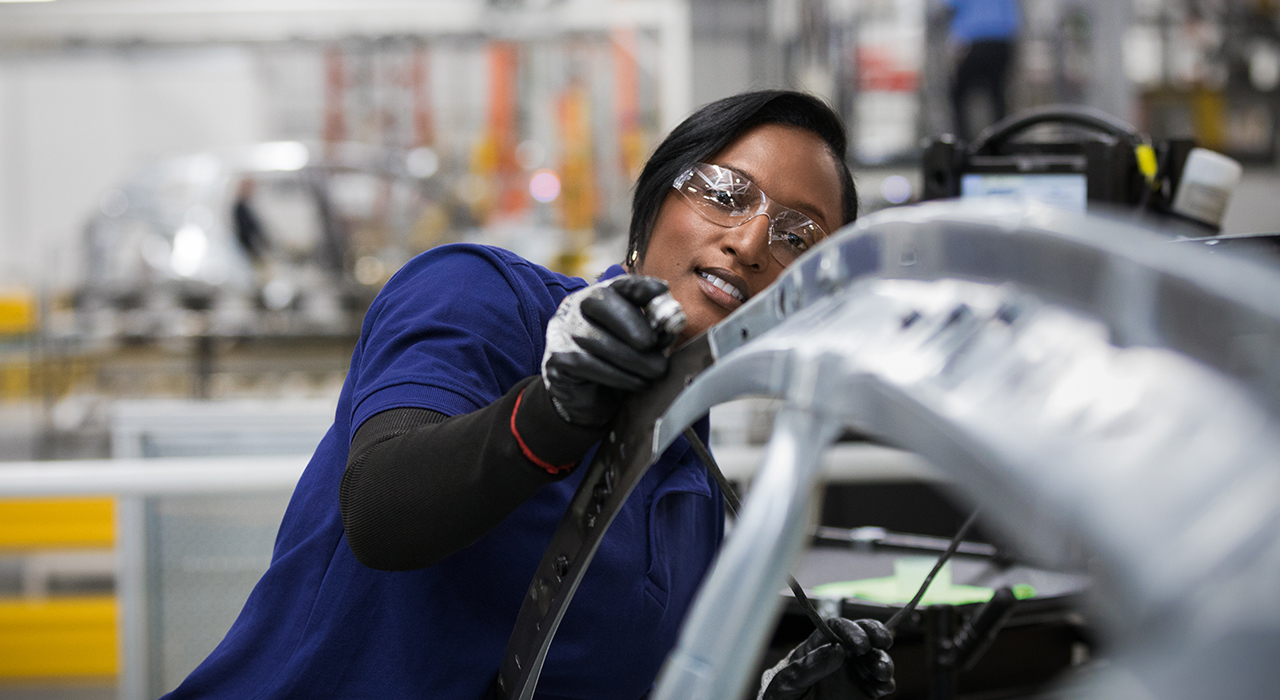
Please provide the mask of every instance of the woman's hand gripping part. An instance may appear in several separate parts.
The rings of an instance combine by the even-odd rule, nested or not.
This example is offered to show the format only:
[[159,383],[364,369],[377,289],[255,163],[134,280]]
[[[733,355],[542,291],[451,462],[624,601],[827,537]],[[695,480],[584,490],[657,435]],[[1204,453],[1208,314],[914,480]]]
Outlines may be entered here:
[[627,395],[646,388],[666,374],[670,348],[685,324],[685,316],[669,293],[667,283],[661,279],[639,275],[625,275],[593,284],[566,297],[549,323],[546,334],[546,346],[541,367],[542,380],[558,415],[567,422],[584,427],[602,427],[612,421]]

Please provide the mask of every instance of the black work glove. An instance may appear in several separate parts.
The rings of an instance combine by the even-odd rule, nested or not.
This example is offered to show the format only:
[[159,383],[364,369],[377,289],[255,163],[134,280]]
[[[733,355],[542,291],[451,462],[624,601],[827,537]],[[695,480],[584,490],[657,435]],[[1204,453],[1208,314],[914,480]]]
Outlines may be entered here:
[[[667,282],[656,278],[636,275],[623,275],[579,290],[564,299],[547,327],[546,346],[542,364],[542,378],[556,412],[568,423],[588,427],[601,427],[611,422],[626,395],[645,388],[667,372],[667,350],[684,326],[685,318],[677,303],[669,295]],[[644,312],[655,300],[672,313],[659,314],[662,318],[652,319]]]
[[820,630],[816,630],[780,662],[762,675],[759,700],[798,700],[811,698],[815,686],[843,666],[847,680],[865,696],[874,700],[890,693],[895,689],[893,661],[886,652],[892,645],[892,633],[877,620],[863,619],[853,621],[841,618],[826,620],[830,628],[841,640],[841,644],[832,643]]

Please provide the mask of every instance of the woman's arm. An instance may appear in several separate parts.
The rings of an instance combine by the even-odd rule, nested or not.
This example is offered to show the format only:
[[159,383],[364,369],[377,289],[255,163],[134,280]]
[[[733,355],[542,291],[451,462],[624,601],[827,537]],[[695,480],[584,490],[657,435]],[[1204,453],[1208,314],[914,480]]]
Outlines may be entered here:
[[668,292],[666,283],[653,277],[623,276],[589,286],[564,298],[547,327],[541,377],[526,378],[489,406],[451,419],[438,412],[413,408],[397,408],[375,414],[361,425],[353,438],[340,491],[340,508],[349,544],[358,559],[369,567],[387,570],[408,570],[429,566],[479,539],[541,487],[570,471],[603,436],[626,395],[646,387],[666,373],[668,348],[685,322],[682,312],[652,324],[642,311],[653,299]]
[[404,408],[388,410],[370,417],[355,433],[340,491],[340,508],[348,541],[358,560],[371,568],[400,571],[427,567],[478,540],[542,486],[564,477],[603,435],[606,428],[587,428],[567,423],[557,415],[539,377],[529,377],[485,409],[451,418],[431,410]]

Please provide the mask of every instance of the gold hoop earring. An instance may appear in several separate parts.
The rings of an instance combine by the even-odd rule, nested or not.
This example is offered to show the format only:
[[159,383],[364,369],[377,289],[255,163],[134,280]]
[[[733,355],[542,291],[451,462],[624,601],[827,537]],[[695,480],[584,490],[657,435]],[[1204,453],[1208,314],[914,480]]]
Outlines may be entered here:
[[634,269],[636,263],[638,259],[638,250],[632,249],[627,256],[626,263],[628,267]]

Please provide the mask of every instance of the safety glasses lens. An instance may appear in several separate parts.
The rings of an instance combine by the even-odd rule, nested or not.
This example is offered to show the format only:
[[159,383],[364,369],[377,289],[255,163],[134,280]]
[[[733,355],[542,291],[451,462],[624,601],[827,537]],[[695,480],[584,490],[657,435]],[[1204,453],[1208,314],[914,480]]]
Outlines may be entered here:
[[785,266],[826,236],[817,224],[800,212],[769,202],[761,190],[747,178],[728,168],[706,164],[699,164],[676,180],[673,185],[704,219],[725,227],[736,227],[762,213],[769,215],[772,223],[769,245],[772,255]]
[[750,218],[759,210],[763,199],[759,189],[747,179],[729,169],[710,165],[700,165],[687,174],[678,190],[707,218],[722,225],[735,226]]

